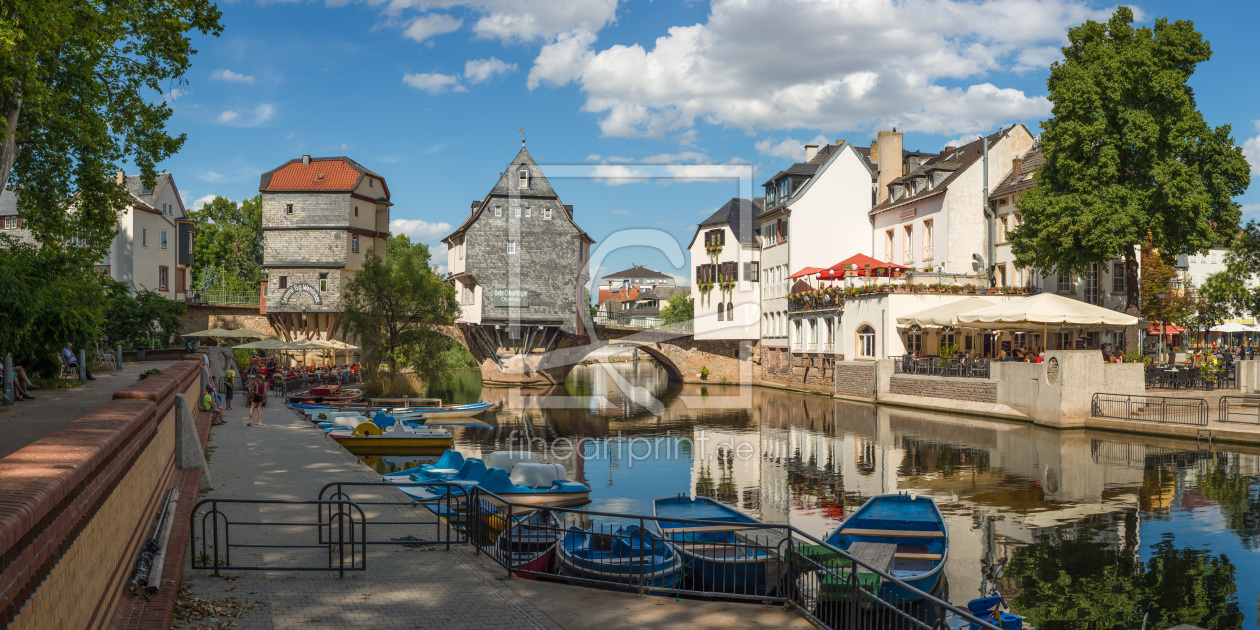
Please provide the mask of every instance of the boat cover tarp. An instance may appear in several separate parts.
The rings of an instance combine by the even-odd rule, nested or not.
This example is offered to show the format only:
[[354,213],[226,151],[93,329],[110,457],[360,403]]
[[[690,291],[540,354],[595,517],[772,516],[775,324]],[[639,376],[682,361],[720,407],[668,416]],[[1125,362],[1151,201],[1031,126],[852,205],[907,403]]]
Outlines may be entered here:
[[552,486],[554,481],[565,481],[567,477],[564,467],[558,464],[538,463],[531,463],[523,462],[517,464],[512,470],[510,478],[511,484],[535,488],[547,488]]
[[536,463],[537,459],[534,453],[526,451],[495,451],[485,456],[484,460],[487,468],[498,468],[507,471],[511,471],[516,464],[521,462]]

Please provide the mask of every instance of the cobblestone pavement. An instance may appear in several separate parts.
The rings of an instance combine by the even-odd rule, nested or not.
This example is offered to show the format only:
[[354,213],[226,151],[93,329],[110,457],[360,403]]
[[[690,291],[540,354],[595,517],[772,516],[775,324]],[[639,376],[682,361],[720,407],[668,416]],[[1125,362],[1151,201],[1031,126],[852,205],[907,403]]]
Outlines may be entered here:
[[[192,569],[186,563],[184,577],[196,596],[220,599],[232,596],[253,607],[234,622],[244,629],[299,628],[560,628],[555,623],[507,587],[502,576],[494,576],[454,546],[449,552],[441,546],[405,547],[390,545],[370,548],[366,572],[349,572],[341,579],[335,572],[259,571],[224,571],[224,578],[213,578],[210,571]],[[242,426],[247,413],[241,405],[227,415],[228,424],[213,429],[209,446],[210,466],[215,489],[203,497],[314,500],[325,483],[332,481],[379,481],[379,476],[274,399],[266,410],[263,427]],[[222,504],[221,509],[234,520],[288,525],[233,526],[233,544],[315,544],[315,528],[291,525],[316,522],[314,505]],[[436,537],[438,526],[427,512],[412,507],[365,506],[373,540],[409,535],[430,541]],[[327,551],[320,549],[232,549],[231,565],[242,566],[264,560],[267,566],[302,564],[327,566]],[[357,502],[398,500],[405,495],[388,488],[372,488],[350,493]],[[406,521],[407,525],[371,525],[373,520]]]

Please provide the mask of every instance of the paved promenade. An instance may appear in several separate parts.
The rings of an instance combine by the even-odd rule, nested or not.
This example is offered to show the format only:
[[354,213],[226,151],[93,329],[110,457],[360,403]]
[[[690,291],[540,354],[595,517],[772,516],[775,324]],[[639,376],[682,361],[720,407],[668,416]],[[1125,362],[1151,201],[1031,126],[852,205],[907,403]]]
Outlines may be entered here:
[[[333,572],[260,571],[224,571],[229,579],[213,578],[210,571],[190,569],[185,558],[184,580],[197,596],[218,599],[233,597],[253,607],[234,621],[244,629],[305,628],[585,628],[598,617],[600,626],[626,628],[659,622],[678,627],[746,627],[754,618],[758,627],[809,627],[799,616],[781,609],[747,605],[704,603],[605,592],[562,585],[530,585],[519,579],[506,579],[503,572],[474,559],[471,546],[453,546],[451,551],[435,548],[407,548],[392,545],[368,548],[367,572],[350,572],[342,580]],[[228,425],[214,427],[210,443],[210,468],[216,489],[204,496],[265,499],[315,499],[323,485],[331,481],[378,481],[380,477],[274,399],[266,410],[264,427],[243,427],[246,411],[240,406],[228,414]],[[432,540],[437,526],[427,511],[412,507],[366,506],[372,540],[409,535]],[[236,521],[313,522],[314,507],[290,508],[255,504],[227,506]],[[315,534],[309,527],[258,526],[233,538],[233,544],[313,542]],[[299,561],[314,565],[327,562],[325,551],[233,550],[232,565],[241,566],[263,560],[270,564]],[[351,494],[356,501],[397,500],[401,493],[385,487]],[[373,519],[413,522],[407,526],[371,525]],[[584,609],[599,617],[581,614]]]
[[34,400],[20,401],[0,411],[0,431],[4,431],[5,439],[0,442],[0,459],[16,451],[111,401],[115,392],[135,382],[141,372],[151,369],[164,369],[172,365],[174,361],[152,361],[124,366],[121,371],[92,374],[97,379],[68,390],[33,390]]

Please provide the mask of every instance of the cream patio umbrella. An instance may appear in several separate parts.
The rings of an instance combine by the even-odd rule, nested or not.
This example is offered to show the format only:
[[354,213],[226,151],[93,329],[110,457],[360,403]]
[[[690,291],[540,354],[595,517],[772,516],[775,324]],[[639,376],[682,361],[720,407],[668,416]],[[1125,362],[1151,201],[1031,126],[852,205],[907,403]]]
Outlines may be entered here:
[[996,330],[1027,330],[1042,327],[1044,341],[1050,327],[1061,328],[1117,328],[1137,325],[1139,318],[1051,293],[1042,293],[992,305],[988,307],[959,315],[960,323]]
[[183,337],[206,338],[213,339],[217,343],[222,339],[235,339],[266,338],[271,336],[268,334],[246,329],[226,329],[219,327],[215,327],[206,330],[182,334]]
[[904,316],[896,317],[899,325],[918,325],[922,327],[934,326],[936,327],[955,326],[959,325],[959,316],[968,313],[994,305],[993,301],[978,297],[972,297],[965,299],[943,304]]

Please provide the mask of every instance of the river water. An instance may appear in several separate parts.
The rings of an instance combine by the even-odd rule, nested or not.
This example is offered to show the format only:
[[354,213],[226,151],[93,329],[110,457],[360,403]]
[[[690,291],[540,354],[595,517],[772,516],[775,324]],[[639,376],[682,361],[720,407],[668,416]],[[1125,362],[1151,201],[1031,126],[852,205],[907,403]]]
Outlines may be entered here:
[[[821,538],[871,495],[905,491],[933,497],[944,512],[951,535],[947,573],[950,601],[962,604],[990,588],[993,568],[1004,559],[1009,564],[995,583],[1014,600],[1013,608],[1038,628],[1137,628],[1147,603],[1154,603],[1153,628],[1189,623],[1205,628],[1260,627],[1260,448],[1198,445],[1194,442],[1087,430],[1061,431],[1022,424],[861,404],[768,388],[672,384],[656,364],[641,362],[578,367],[564,386],[551,391],[481,388],[477,372],[460,373],[438,394],[452,402],[504,402],[502,410],[482,418],[485,427],[453,427],[457,448],[468,457],[527,444],[542,460],[563,463],[571,477],[591,485],[592,510],[651,515],[652,499],[686,492],[710,496],[769,522],[788,523]],[[381,473],[416,464],[415,458],[369,459]]]

